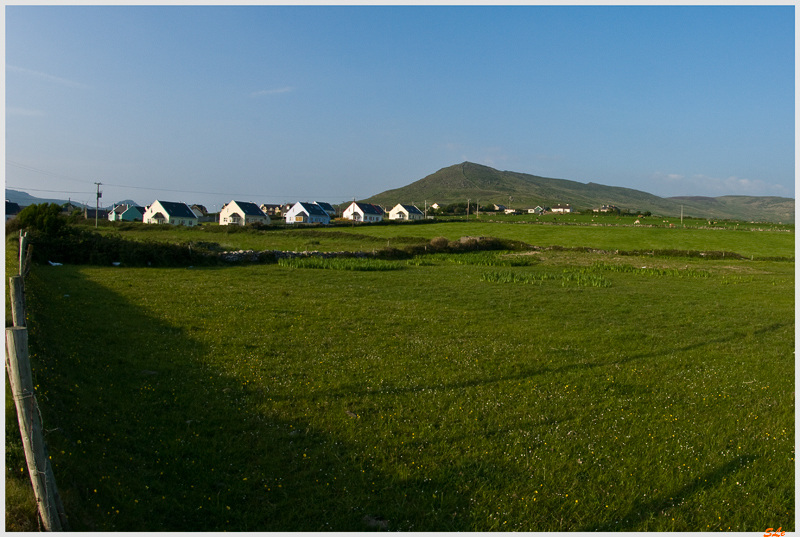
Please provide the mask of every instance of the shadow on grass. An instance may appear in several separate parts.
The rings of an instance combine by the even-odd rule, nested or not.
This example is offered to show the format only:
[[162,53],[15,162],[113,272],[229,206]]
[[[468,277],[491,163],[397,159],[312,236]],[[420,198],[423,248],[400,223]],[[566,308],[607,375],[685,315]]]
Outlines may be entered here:
[[638,501],[631,508],[629,512],[621,516],[619,521],[600,524],[591,524],[578,531],[628,531],[642,528],[645,522],[649,519],[659,515],[664,516],[666,510],[679,505],[688,500],[694,495],[721,485],[724,479],[732,475],[741,468],[755,461],[757,457],[749,455],[741,455],[713,470],[697,477],[697,479],[675,491],[665,493],[661,497],[646,501]]
[[31,354],[35,381],[57,482],[73,529],[77,531],[359,531],[393,529],[417,521],[414,529],[455,531],[471,529],[468,513],[468,500],[455,495],[435,508],[425,502],[411,501],[419,490],[446,490],[451,468],[423,479],[386,476],[369,466],[347,443],[301,420],[281,419],[252,410],[267,397],[257,385],[210,364],[215,350],[192,336],[195,327],[185,329],[167,324],[125,298],[84,278],[79,268],[65,266],[52,271],[47,267],[32,270],[27,283]]
[[[539,376],[558,375],[570,372],[625,364],[651,358],[663,358],[711,345],[729,343],[748,337],[749,334],[734,332],[730,335],[663,351],[657,351],[633,355],[623,359],[604,362],[578,362],[555,367],[520,367],[518,372],[511,374],[502,374],[455,382],[438,384],[429,386],[423,385],[404,387],[394,387],[388,384],[384,385],[380,392],[361,389],[356,385],[343,385],[339,390],[315,396],[311,394],[305,398],[311,402],[327,396],[370,396],[378,393],[387,394],[424,393],[465,389],[494,384],[527,380]],[[755,330],[753,334],[758,335],[776,331],[789,326],[793,326],[793,323],[775,323]]]

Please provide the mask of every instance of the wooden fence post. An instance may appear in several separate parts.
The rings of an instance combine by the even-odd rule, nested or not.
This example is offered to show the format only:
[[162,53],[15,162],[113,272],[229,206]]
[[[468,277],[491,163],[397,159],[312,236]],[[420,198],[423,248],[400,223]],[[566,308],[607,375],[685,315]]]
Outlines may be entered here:
[[19,260],[19,275],[25,275],[26,255],[26,248],[28,240],[27,237],[27,232],[20,231],[20,237]]
[[18,275],[9,278],[10,282],[10,295],[12,314],[13,326],[18,327],[26,327],[24,289],[24,281],[22,276]]
[[55,500],[56,488],[51,469],[48,473],[48,464],[38,406],[34,394],[31,371],[28,355],[28,337],[27,328],[21,327],[6,328],[6,363],[12,392],[17,412],[25,455],[39,512],[46,531],[63,531]]

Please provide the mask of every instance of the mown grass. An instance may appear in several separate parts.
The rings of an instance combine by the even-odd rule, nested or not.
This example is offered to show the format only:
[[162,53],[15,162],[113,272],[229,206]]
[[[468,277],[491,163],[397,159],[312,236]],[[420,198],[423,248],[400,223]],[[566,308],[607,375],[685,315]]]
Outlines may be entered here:
[[[391,530],[412,531],[610,531],[794,530],[794,263],[740,260],[641,258],[555,250],[537,252],[521,271],[530,274],[595,274],[610,285],[596,288],[544,277],[540,285],[502,285],[480,280],[491,264],[455,262],[473,254],[458,254],[391,271],[299,270],[274,264],[225,268],[171,269],[36,266],[28,280],[34,372],[56,476],[73,529],[104,531],[325,531]],[[741,232],[719,232],[746,238],[730,251],[766,251]],[[432,236],[480,235],[461,224],[452,235],[438,227]],[[633,236],[622,233],[614,247],[632,249]],[[720,238],[703,239],[719,250]],[[690,248],[677,240],[670,247]]]

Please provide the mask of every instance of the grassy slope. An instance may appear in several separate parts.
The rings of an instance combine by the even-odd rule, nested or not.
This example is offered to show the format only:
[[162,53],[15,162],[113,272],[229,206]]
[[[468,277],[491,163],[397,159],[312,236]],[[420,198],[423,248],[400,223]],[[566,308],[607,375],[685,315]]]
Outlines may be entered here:
[[[777,379],[794,378],[793,263],[632,259],[604,255],[546,252],[537,267],[513,270],[558,273],[597,262],[683,268],[688,265],[712,274],[700,279],[603,272],[611,288],[582,288],[551,281],[540,286],[490,284],[479,280],[488,267],[439,264],[383,273],[284,268],[275,265],[203,270],[35,267],[30,282],[37,383],[49,406],[44,410],[46,428],[60,428],[48,438],[60,487],[76,530],[359,530],[383,523],[396,530],[675,530],[728,529],[763,532],[764,525],[794,529],[793,388]],[[746,233],[705,231],[717,250],[728,234],[741,238],[737,250],[761,251]],[[633,249],[643,238],[622,234],[613,246]],[[582,239],[563,227],[560,241]],[[453,223],[457,236],[472,230]],[[675,242],[670,247],[690,248],[693,243]],[[409,226],[404,235],[427,226]]]
[[483,203],[493,202],[508,205],[510,195],[514,198],[513,205],[517,207],[562,204],[568,203],[579,209],[597,208],[605,204],[612,204],[624,209],[643,211],[648,210],[656,214],[679,217],[683,205],[684,214],[709,218],[731,218],[749,221],[760,220],[789,222],[794,220],[794,200],[789,198],[734,196],[702,199],[662,198],[639,190],[566,180],[541,177],[517,172],[503,171],[472,163],[464,162],[440,170],[426,177],[401,188],[389,190],[371,197],[365,201],[392,206],[397,203],[409,203],[413,201],[421,205],[424,200],[441,204],[479,200]]

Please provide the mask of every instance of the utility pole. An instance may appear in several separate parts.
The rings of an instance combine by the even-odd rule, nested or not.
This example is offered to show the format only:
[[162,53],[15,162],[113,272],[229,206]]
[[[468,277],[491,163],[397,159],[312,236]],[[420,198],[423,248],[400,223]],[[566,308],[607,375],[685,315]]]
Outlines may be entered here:
[[102,183],[96,182],[97,187],[96,200],[95,224],[96,229],[98,226],[98,220],[99,204],[99,200],[102,196],[102,193],[101,193],[99,188]]
[[466,213],[467,219],[468,221],[469,215],[470,201],[472,200],[468,199],[467,202],[467,209]]
[[427,217],[427,200],[424,200],[424,205],[425,209],[424,210],[424,215],[426,219]]
[[479,219],[479,200],[480,199],[476,200],[476,219]]
[[681,225],[683,222],[683,205],[681,205]]

